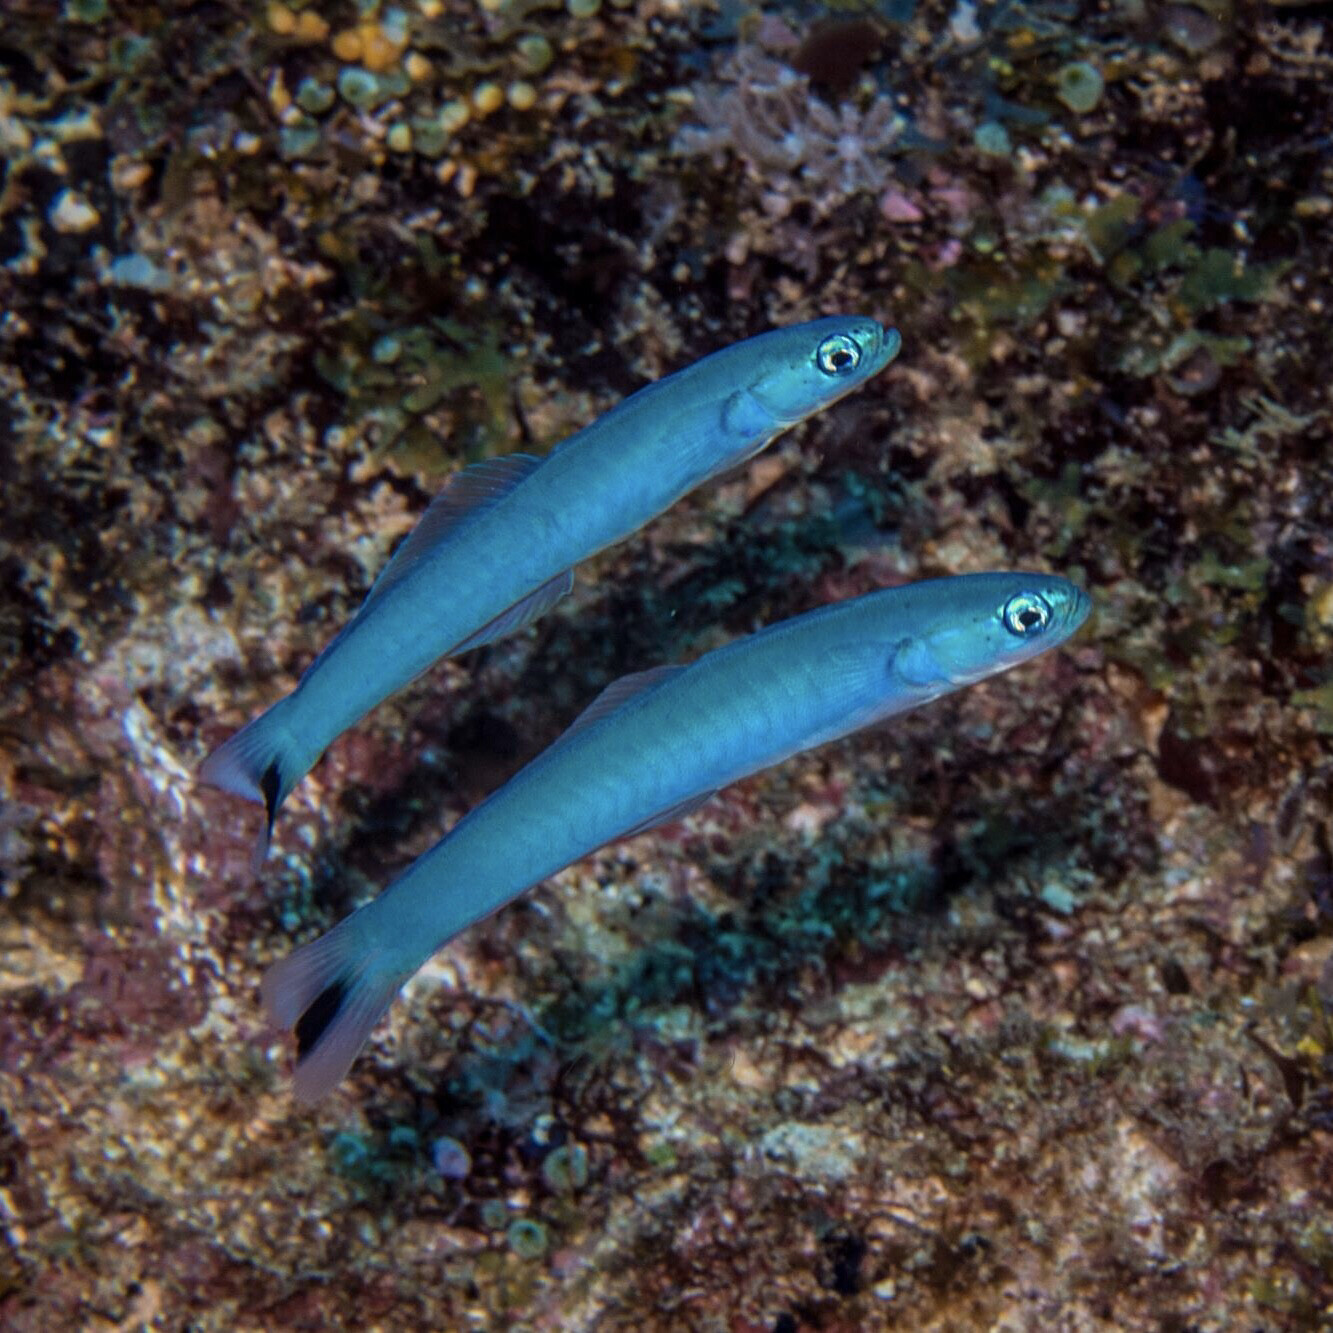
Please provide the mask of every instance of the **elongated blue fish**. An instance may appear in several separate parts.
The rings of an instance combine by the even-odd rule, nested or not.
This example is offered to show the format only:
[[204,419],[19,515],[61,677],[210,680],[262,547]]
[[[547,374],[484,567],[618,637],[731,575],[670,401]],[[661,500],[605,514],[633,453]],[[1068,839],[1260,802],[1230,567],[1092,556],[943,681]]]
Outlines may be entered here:
[[1091,606],[1085,594],[1062,578],[1043,574],[993,573],[961,576],[876,592],[787,620],[680,667],[666,667],[623,678],[609,686],[557,741],[467,816],[376,899],[269,970],[261,987],[268,1013],[280,1026],[294,1026],[299,1044],[294,1093],[303,1101],[315,1100],[336,1086],[403,983],[450,938],[570,863],[617,837],[629,836],[688,814],[727,784],[809,749],[1007,669],[1064,642],[1084,621]]
[[212,752],[200,771],[202,781],[265,805],[268,819],[254,858],[262,862],[280,805],[337,736],[439,659],[488,643],[531,622],[571,590],[574,564],[628,536],[698,485],[753,456],[784,430],[847,394],[890,362],[900,347],[899,334],[866,317],[833,316],[759,335],[721,350],[641,390],[542,458],[522,454],[484,461],[455,475],[395,553],[357,613],[307,670],[294,690]]

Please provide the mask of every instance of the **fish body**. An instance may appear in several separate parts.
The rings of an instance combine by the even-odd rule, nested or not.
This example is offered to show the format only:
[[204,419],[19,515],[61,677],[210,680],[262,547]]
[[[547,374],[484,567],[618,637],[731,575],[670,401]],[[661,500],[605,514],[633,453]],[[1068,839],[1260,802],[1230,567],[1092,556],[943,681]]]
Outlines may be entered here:
[[900,344],[898,333],[864,317],[834,316],[765,333],[722,350],[635,393],[542,458],[518,455],[481,462],[455,476],[399,548],[356,615],[309,667],[295,690],[220,746],[201,767],[201,780],[265,805],[269,819],[256,856],[261,860],[279,806],[337,735],[438,660],[501,637],[538,617],[570,590],[574,565],[631,534],[692,489],[759,452],[784,430],[845,395],[892,361]]
[[994,572],[929,581],[869,594],[791,619],[706,655],[690,666],[661,668],[615,682],[555,743],[469,814],[379,896],[323,937],[274,966],[264,980],[264,998],[272,1018],[297,1030],[299,1054],[295,1085],[298,1097],[313,1101],[336,1084],[403,982],[453,936],[557,871],[607,842],[685,815],[724,786],[790,757],[1016,665],[1065,641],[1087,617],[1090,602],[1076,586],[1052,575]]

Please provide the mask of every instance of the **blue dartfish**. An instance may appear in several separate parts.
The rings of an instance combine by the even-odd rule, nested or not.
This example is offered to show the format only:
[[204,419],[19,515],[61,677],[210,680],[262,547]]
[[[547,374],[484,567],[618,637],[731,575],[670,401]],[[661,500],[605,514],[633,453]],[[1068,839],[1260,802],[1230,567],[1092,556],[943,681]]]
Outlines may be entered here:
[[900,334],[867,317],[833,316],[773,331],[736,343],[642,389],[541,458],[521,454],[483,461],[455,475],[399,547],[355,615],[307,669],[295,689],[221,745],[202,765],[201,780],[266,806],[267,822],[255,854],[261,862],[281,804],[337,736],[438,660],[498,639],[542,615],[572,588],[573,565],[631,534],[700,484],[755,455],[786,429],[844,396],[888,364],[900,348]]
[[990,572],[933,580],[869,594],[792,618],[702,657],[690,665],[659,668],[623,678],[609,686],[556,742],[470,813],[378,896],[324,935],[273,966],[263,980],[262,993],[270,1018],[297,1033],[296,1096],[310,1102],[334,1088],[403,983],[450,938],[557,871],[617,837],[630,836],[689,813],[726,785],[782,760],[1007,669],[1065,642],[1086,618],[1091,603],[1077,587],[1054,575]]

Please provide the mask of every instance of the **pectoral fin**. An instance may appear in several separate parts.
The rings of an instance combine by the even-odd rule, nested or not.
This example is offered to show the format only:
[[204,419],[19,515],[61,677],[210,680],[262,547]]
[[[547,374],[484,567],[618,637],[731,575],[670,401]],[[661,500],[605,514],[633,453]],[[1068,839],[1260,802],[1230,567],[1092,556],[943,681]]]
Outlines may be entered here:
[[697,443],[701,480],[713,480],[742,465],[764,449],[783,428],[750,389],[739,389],[726,400],[721,409],[718,429]]
[[738,442],[745,441],[745,448],[750,449],[762,448],[780,428],[772,413],[759,399],[752,389],[745,387],[737,390],[728,397],[722,407],[721,423],[727,435]]
[[924,638],[906,638],[898,645],[892,664],[894,672],[911,686],[920,689],[927,689],[934,686],[947,687],[950,683],[948,674]]

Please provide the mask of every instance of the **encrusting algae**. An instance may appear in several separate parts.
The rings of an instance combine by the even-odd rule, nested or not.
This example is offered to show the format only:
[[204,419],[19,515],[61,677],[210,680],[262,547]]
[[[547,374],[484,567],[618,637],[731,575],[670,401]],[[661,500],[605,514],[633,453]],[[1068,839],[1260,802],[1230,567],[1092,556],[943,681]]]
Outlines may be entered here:
[[[1134,13],[919,0],[916,5],[403,3],[167,5],[9,4],[0,59],[0,442],[6,469],[0,544],[0,1325],[20,1329],[342,1327],[643,1329],[1322,1328],[1332,1316],[1333,860],[1331,245],[1329,32],[1316,7],[1175,4]],[[293,1110],[285,1040],[263,1023],[255,987],[265,969],[354,910],[550,744],[607,683],[656,663],[688,661],[822,604],[928,578],[1007,568],[1057,570],[1090,592],[1097,614],[1062,652],[734,786],[685,820],[600,850],[457,939],[413,982],[336,1097]],[[905,352],[874,382],[592,561],[569,598],[533,626],[421,677],[340,741],[290,801],[264,881],[249,874],[251,827],[193,774],[230,726],[283,694],[354,610],[447,476],[484,458],[546,451],[648,383],[716,348],[841,309],[895,321]]]

